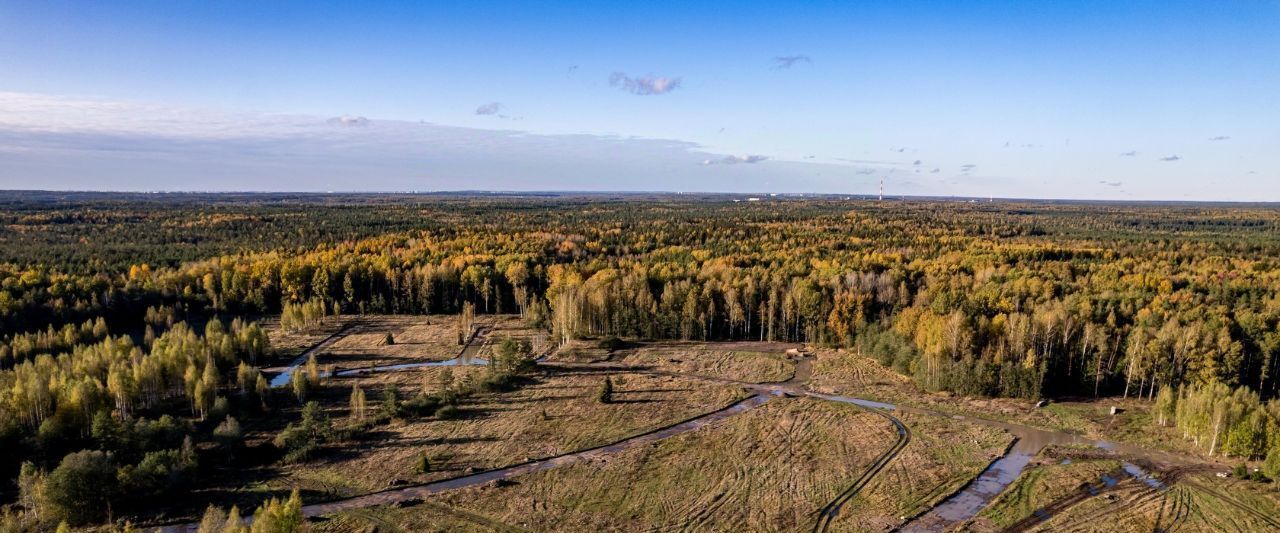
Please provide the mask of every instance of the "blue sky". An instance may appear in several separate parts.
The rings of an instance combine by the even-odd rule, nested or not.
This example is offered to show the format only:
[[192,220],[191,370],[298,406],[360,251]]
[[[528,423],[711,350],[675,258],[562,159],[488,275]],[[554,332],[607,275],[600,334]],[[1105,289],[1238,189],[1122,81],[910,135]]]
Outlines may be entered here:
[[0,188],[151,190],[348,190],[563,189],[869,193],[884,179],[890,193],[1051,198],[1280,200],[1280,2],[789,2],[785,3],[591,2],[23,2],[0,0]]

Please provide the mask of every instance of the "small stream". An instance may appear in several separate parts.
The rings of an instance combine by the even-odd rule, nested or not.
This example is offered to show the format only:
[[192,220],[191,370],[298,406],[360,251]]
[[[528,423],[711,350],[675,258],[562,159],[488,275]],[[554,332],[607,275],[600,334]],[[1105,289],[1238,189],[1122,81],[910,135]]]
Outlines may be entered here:
[[[995,460],[965,487],[901,528],[905,532],[925,532],[945,530],[976,516],[1017,479],[1039,452],[1048,445],[1086,445],[1108,450],[1134,451],[1131,447],[1105,441],[1098,441],[1067,433],[1041,430],[1020,425],[969,417],[845,396],[830,395],[808,392],[810,396],[827,400],[854,404],[868,408],[930,415],[968,421],[1002,429],[1015,436],[1016,440],[1004,455]],[[1125,473],[1157,490],[1163,489],[1164,485],[1152,475],[1136,465],[1127,462],[1123,464]],[[1103,483],[1110,487],[1119,481],[1104,476]]]
[[[467,344],[457,356],[450,359],[439,361],[393,364],[340,370],[321,373],[321,377],[343,377],[375,372],[389,372],[408,369],[427,367],[478,365],[488,364],[487,360],[475,356],[484,345],[483,335],[488,329],[482,326],[476,328]],[[350,330],[344,329],[300,354],[286,367],[268,382],[273,389],[290,385],[293,373],[306,362],[313,353],[319,353],[347,334]]]

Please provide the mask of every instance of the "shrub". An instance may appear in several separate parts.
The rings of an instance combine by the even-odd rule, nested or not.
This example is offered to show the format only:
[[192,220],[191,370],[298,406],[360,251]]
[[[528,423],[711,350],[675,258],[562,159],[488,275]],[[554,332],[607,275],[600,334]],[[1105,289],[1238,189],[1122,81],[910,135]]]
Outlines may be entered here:
[[441,408],[444,403],[443,399],[434,395],[420,394],[401,404],[401,410],[414,416],[430,416],[435,413]]
[[623,340],[616,336],[608,336],[601,340],[599,344],[600,348],[611,352],[625,348],[627,344]]
[[175,449],[147,453],[141,462],[135,466],[128,465],[121,468],[117,474],[117,478],[123,491],[132,498],[151,497],[167,494],[184,486],[196,467],[194,458],[186,456],[180,451]]
[[437,418],[444,420],[453,420],[463,418],[463,412],[457,406],[451,405],[447,405],[438,409],[435,414],[436,414]]

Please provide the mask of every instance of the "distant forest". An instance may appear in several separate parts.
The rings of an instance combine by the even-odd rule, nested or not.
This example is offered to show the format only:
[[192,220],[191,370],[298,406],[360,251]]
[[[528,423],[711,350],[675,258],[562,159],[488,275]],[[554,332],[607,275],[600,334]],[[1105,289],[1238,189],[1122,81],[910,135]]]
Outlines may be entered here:
[[[283,313],[290,324],[333,313],[521,313],[559,339],[600,338],[797,341],[858,350],[935,391],[1020,398],[1134,396],[1156,402],[1160,424],[1172,423],[1233,455],[1260,457],[1280,443],[1280,401],[1271,401],[1280,391],[1280,208],[1261,206],[771,198],[756,202],[726,195],[431,196],[425,195],[142,195],[13,193],[0,202],[0,447],[18,446],[47,467],[136,412],[158,414],[185,402],[197,423],[232,397],[262,394],[256,366],[270,350],[257,318]],[[128,428],[141,436],[116,457],[141,460],[164,449],[173,469],[192,451],[180,438],[190,421],[158,419]]]
[[139,328],[149,307],[178,306],[190,313],[249,316],[279,313],[283,304],[319,299],[347,313],[453,313],[470,301],[479,313],[535,313],[561,338],[610,335],[643,338],[788,340],[858,347],[933,388],[975,394],[1015,396],[1125,394],[1153,397],[1160,387],[1209,382],[1249,386],[1267,399],[1275,395],[1280,313],[1280,208],[1249,207],[789,199],[746,203],[726,197],[486,197],[289,195],[33,196],[0,210],[0,367],[8,368],[55,344],[49,336],[61,326],[104,317],[112,330]]

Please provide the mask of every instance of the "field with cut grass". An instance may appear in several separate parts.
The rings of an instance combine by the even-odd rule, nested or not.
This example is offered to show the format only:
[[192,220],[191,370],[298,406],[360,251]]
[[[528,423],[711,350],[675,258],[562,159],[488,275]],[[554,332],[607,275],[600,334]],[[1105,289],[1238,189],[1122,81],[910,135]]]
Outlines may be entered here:
[[576,464],[517,478],[509,486],[476,487],[430,497],[426,505],[403,508],[385,507],[367,511],[376,518],[360,513],[342,513],[320,527],[324,531],[350,530],[375,525],[413,531],[451,531],[495,522],[536,530],[577,531],[623,530],[634,531],[678,529],[725,530],[751,523],[754,530],[791,531],[811,528],[818,510],[837,495],[896,439],[896,432],[885,419],[849,405],[804,398],[777,398],[758,408],[704,428],[592,462]]
[[968,527],[975,531],[1000,531],[1031,516],[1050,504],[1083,491],[1083,487],[1101,484],[1103,474],[1118,479],[1121,463],[1113,459],[1046,459],[1040,458],[1024,470],[1017,480],[989,505]]
[[[605,444],[723,407],[746,396],[740,388],[674,377],[633,374],[610,374],[615,386],[614,403],[603,404],[597,400],[603,377],[597,373],[557,372],[531,374],[527,384],[512,392],[484,394],[462,400],[456,419],[424,418],[397,419],[356,441],[330,447],[312,461],[282,469],[274,484],[326,492],[332,497],[345,497],[374,491],[401,484],[416,484],[478,470],[484,470]],[[373,404],[387,386],[395,385],[404,399],[424,390],[434,391],[441,372],[452,372],[459,381],[482,369],[474,367],[430,367],[408,371],[330,380],[329,385],[339,393],[327,397],[325,404],[335,418],[348,415],[343,393],[358,380]],[[421,456],[427,455],[432,471],[420,474],[416,469]],[[343,480],[339,487],[325,481],[313,483],[318,477]]]
[[[921,389],[909,378],[853,350],[817,349],[810,386],[816,390],[838,394],[848,394],[893,404],[1012,423],[1078,435],[1091,439],[1125,443],[1150,449],[1193,456],[1201,460],[1212,460],[1172,427],[1160,427],[1152,423],[1150,412],[1152,402],[1134,399],[1112,398],[1096,401],[1055,401],[1037,409],[1033,401],[1010,398],[967,397],[944,392],[929,392]],[[1110,415],[1112,405],[1121,408],[1117,415]]]
[[986,426],[941,417],[908,413],[894,413],[911,430],[912,440],[895,460],[857,497],[845,504],[831,526],[831,531],[889,531],[908,519],[929,509],[955,492],[984,470],[990,462],[1004,452],[1013,438],[1003,431]]
[[1040,532],[1142,532],[1159,531],[1182,532],[1240,532],[1244,533],[1280,530],[1279,490],[1273,486],[1249,481],[1227,480],[1195,474],[1182,479],[1166,490],[1156,490],[1132,479],[1124,480],[1112,491],[1090,498],[1039,524],[1030,530]]

